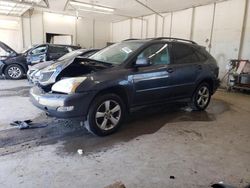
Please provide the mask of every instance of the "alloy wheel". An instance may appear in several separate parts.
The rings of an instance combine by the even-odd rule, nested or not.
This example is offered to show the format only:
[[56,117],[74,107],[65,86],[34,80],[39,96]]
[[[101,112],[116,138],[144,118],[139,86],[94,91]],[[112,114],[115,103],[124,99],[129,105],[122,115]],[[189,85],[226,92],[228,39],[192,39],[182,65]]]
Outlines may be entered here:
[[8,75],[12,78],[19,78],[21,76],[22,72],[20,69],[21,68],[16,67],[12,66],[14,67],[10,67],[8,70]]
[[117,126],[121,118],[121,107],[116,101],[112,100],[107,100],[103,102],[97,109],[95,117],[96,123],[99,128],[106,131],[109,130],[110,130]]
[[202,108],[206,106],[209,101],[209,89],[205,86],[204,86],[200,88],[197,95],[197,105]]

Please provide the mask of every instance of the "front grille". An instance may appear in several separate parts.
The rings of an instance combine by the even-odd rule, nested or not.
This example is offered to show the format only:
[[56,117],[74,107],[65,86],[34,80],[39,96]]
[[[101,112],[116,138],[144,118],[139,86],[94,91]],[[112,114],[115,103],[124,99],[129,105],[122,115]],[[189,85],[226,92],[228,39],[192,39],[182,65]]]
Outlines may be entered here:
[[45,82],[49,80],[53,74],[55,72],[44,72],[46,73],[42,73],[40,78],[42,78],[38,81],[42,82]]

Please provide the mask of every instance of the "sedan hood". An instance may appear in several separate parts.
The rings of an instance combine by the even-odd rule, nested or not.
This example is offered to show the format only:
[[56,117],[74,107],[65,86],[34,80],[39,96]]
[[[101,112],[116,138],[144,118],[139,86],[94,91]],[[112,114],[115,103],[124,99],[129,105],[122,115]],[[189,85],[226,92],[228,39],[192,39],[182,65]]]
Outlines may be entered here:
[[45,61],[47,62],[39,63],[30,67],[29,70],[40,70],[45,68],[55,63],[55,61]]
[[15,54],[13,53],[18,54],[17,52],[4,43],[0,41],[0,47],[7,52],[11,54]]

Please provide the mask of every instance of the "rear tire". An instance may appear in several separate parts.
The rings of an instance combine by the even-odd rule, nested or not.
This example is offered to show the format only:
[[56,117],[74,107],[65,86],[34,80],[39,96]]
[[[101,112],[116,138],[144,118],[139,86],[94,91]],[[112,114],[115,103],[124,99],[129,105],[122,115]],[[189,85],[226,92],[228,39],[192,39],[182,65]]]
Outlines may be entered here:
[[125,106],[123,101],[118,95],[114,94],[103,94],[105,95],[100,95],[96,97],[90,106],[86,121],[84,122],[85,126],[86,129],[91,133],[98,136],[104,136],[109,135],[117,131],[120,127],[125,115]]
[[206,109],[210,102],[211,96],[211,90],[209,84],[208,85],[205,81],[204,83],[201,83],[195,91],[192,97],[192,102],[191,100],[190,107],[195,111],[202,111]]
[[24,72],[23,68],[19,65],[15,64],[10,64],[12,65],[8,65],[4,71],[5,76],[7,79],[11,79],[16,80],[20,79],[24,76]]

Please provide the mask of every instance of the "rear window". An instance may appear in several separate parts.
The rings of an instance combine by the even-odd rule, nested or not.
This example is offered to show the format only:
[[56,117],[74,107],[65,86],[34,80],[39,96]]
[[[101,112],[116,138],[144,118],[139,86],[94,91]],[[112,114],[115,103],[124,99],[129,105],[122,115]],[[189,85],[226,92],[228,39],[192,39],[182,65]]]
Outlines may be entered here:
[[173,60],[175,64],[191,63],[200,61],[199,57],[197,55],[192,47],[186,44],[178,43],[172,43],[172,52]]
[[61,46],[50,46],[49,48],[49,52],[52,53],[68,53],[69,51],[67,47]]

